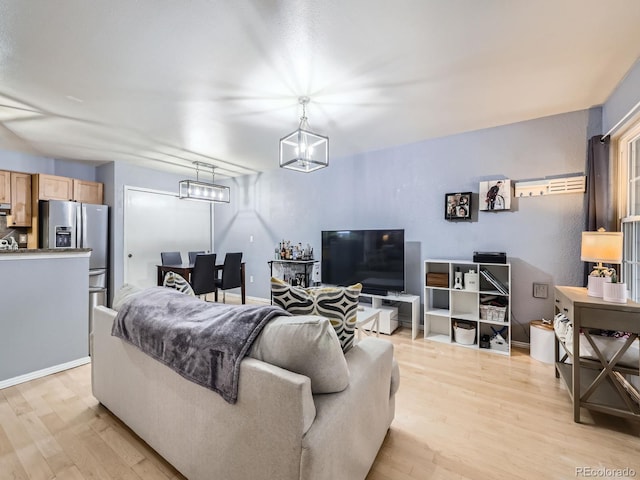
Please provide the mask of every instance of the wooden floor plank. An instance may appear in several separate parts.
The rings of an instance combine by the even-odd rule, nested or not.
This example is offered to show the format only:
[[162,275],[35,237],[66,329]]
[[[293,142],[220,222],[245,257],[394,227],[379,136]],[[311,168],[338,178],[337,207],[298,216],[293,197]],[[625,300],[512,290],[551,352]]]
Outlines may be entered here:
[[20,419],[31,439],[45,459],[54,474],[57,475],[73,466],[73,462],[66,454],[60,445],[35,412],[30,412],[21,416]]

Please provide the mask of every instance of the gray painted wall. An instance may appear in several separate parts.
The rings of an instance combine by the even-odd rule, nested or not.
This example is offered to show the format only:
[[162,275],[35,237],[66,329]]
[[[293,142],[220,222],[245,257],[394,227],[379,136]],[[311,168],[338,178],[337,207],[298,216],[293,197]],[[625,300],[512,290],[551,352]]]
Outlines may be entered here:
[[42,258],[12,259],[6,254],[0,261],[0,268],[3,278],[9,279],[0,290],[0,303],[2,310],[0,317],[0,381],[83,358],[88,356],[88,279],[89,257]]
[[96,166],[84,162],[54,159],[18,152],[4,151],[0,150],[0,169],[4,170],[17,171],[28,173],[39,173],[63,176],[91,181],[96,181]]
[[[239,177],[230,181],[232,200],[229,205],[218,204],[215,208],[216,254],[221,255],[228,251],[242,251],[247,265],[247,276],[255,279],[246,287],[249,296],[269,298],[269,272],[267,261],[273,258],[275,245],[282,239],[311,244],[320,259],[321,230],[380,228],[404,228],[408,244],[406,291],[423,297],[422,279],[423,261],[428,258],[471,259],[473,251],[506,251],[512,264],[512,285],[513,339],[528,342],[528,321],[553,314],[552,292],[547,300],[532,298],[532,282],[562,285],[582,285],[582,263],[579,255],[585,195],[575,194],[519,199],[512,199],[512,210],[507,212],[478,212],[478,185],[480,181],[506,177],[514,181],[581,172],[585,170],[587,138],[601,132],[601,110],[597,108],[446,137],[340,159],[332,159],[329,167],[309,175],[277,169],[257,175]],[[474,213],[472,222],[452,222],[444,220],[444,196],[446,192],[474,191]]]

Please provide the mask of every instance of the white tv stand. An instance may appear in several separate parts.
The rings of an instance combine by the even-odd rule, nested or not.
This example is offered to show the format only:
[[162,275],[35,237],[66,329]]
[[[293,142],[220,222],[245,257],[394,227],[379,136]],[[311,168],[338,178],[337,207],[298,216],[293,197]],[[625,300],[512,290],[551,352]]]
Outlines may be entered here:
[[412,335],[412,339],[417,338],[419,330],[420,312],[420,297],[416,295],[404,294],[398,294],[378,295],[365,293],[361,293],[360,296],[363,297],[370,298],[372,308],[381,308],[383,301],[402,302],[411,304],[411,315]]

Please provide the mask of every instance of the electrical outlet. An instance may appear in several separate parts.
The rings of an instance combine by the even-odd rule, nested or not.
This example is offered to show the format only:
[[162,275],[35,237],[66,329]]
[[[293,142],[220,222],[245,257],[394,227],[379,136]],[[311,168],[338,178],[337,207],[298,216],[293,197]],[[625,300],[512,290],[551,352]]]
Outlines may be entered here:
[[250,283],[253,283],[254,282],[254,278],[252,274],[250,277]]
[[548,284],[542,283],[533,283],[533,297],[536,298],[548,298]]
[[255,236],[251,235],[250,236],[249,242],[252,243],[253,243],[254,239],[254,237]]

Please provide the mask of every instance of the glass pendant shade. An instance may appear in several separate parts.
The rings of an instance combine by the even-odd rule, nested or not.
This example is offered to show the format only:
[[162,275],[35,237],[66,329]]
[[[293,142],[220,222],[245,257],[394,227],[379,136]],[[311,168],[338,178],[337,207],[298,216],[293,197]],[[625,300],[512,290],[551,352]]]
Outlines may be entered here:
[[230,203],[230,188],[226,186],[212,184],[200,181],[192,180],[183,180],[179,182],[179,198],[216,202]]
[[[230,187],[216,184],[213,183],[215,166],[201,162],[193,162],[196,167],[197,180],[183,180],[179,182],[179,198],[203,201],[230,203]],[[199,166],[211,168],[212,183],[199,180]]]
[[279,146],[280,167],[306,173],[314,171],[328,166],[328,151],[329,137],[312,132],[308,128],[305,106],[310,100],[306,97],[301,97],[299,101],[303,106],[303,114],[301,118],[299,128],[293,132],[280,139]]

